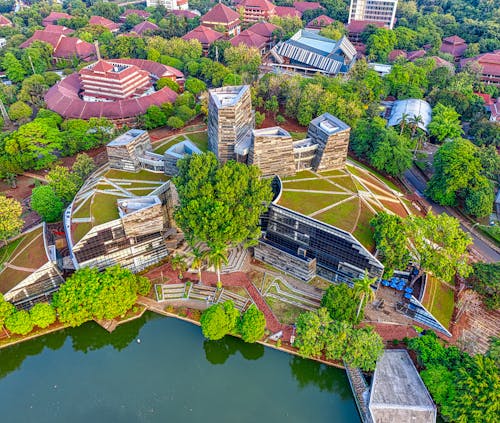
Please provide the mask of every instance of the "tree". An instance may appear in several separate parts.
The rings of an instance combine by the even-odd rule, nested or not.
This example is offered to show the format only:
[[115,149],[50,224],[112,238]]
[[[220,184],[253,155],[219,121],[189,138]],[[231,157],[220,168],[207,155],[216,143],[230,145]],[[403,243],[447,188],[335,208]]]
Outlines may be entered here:
[[170,78],[166,77],[161,77],[156,83],[156,87],[159,91],[160,90],[165,87],[169,87],[172,90],[177,93],[181,90],[179,84]]
[[198,247],[194,245],[192,245],[190,254],[193,258],[192,265],[193,268],[197,269],[198,275],[198,280],[201,285],[202,283],[202,271],[201,271],[203,264],[204,261],[207,256],[207,252],[202,250]]
[[183,272],[187,270],[187,265],[186,260],[184,256],[179,254],[176,254],[176,255],[172,257],[171,264],[173,270],[178,272],[178,278],[181,279],[183,278]]
[[24,224],[22,217],[21,219],[22,211],[22,205],[16,200],[0,194],[0,240],[6,242],[9,238],[18,234],[21,230]]
[[150,105],[144,115],[145,129],[153,129],[167,124],[167,119],[165,115],[159,106],[155,105]]
[[374,238],[379,255],[385,267],[385,274],[388,276],[392,275],[393,270],[406,268],[410,258],[409,252],[407,246],[407,237],[405,231],[402,229],[403,225],[403,221],[399,216],[381,212],[371,219],[370,224],[374,230]]
[[48,303],[36,303],[30,311],[31,320],[34,325],[41,328],[45,328],[49,326],[56,321],[56,313],[53,307]]
[[486,306],[491,310],[495,310],[500,308],[500,263],[483,263],[479,262],[473,264],[473,271],[469,279],[469,283],[471,284],[473,289],[481,295]]
[[371,371],[375,370],[377,360],[382,355],[384,348],[384,344],[382,338],[375,332],[371,326],[353,330],[352,336],[348,342],[344,357],[345,361],[351,366],[360,368],[365,371]]
[[38,213],[44,222],[55,222],[60,219],[64,208],[64,203],[55,193],[51,186],[47,185],[41,185],[33,189],[31,199],[31,208]]
[[52,189],[57,197],[61,199],[64,203],[68,204],[72,201],[82,184],[82,181],[78,175],[69,171],[65,166],[55,166],[52,170],[48,172],[47,177],[48,184]]
[[432,121],[428,125],[429,134],[434,137],[440,142],[442,142],[447,139],[456,139],[460,137],[463,132],[461,127],[460,116],[453,107],[448,107],[438,103],[433,109]]
[[370,158],[370,162],[375,168],[383,171],[392,176],[399,176],[412,166],[412,156],[407,139],[403,136],[397,134],[392,127],[384,130],[385,135],[385,139],[379,140],[373,153]]
[[246,342],[253,343],[261,339],[264,335],[265,328],[266,324],[266,320],[263,312],[258,309],[253,303],[246,311],[243,315],[241,319],[240,328],[240,332],[244,341]]
[[203,335],[210,340],[217,340],[221,339],[226,335],[232,332],[236,327],[237,320],[239,313],[232,302],[233,301],[227,301],[223,304],[215,304],[206,309],[202,314],[200,321]]
[[31,319],[30,314],[24,310],[16,311],[6,318],[5,322],[5,326],[10,332],[14,334],[25,335],[31,332],[33,328],[33,323]]
[[370,57],[376,60],[386,62],[389,54],[394,48],[397,40],[396,35],[393,31],[383,28],[377,28],[373,33],[368,39],[367,44],[367,51]]
[[85,153],[81,153],[76,156],[76,159],[72,166],[72,171],[82,182],[86,180],[95,169],[96,166],[93,159]]
[[353,329],[351,325],[346,322],[342,321],[334,321],[329,327],[327,336],[328,338],[328,342],[326,342],[325,353],[326,358],[330,360],[341,360],[344,358],[345,354],[349,341],[352,337]]
[[279,16],[275,16],[270,19],[271,23],[279,27],[273,31],[273,36],[279,40],[283,40],[291,38],[296,32],[303,28],[303,22],[299,17],[295,16],[294,17],[290,16],[281,17]]
[[465,199],[464,208],[467,214],[478,217],[485,217],[491,214],[493,210],[493,203],[495,199],[495,193],[493,183],[483,176],[479,176],[475,180],[471,181],[470,185],[465,189],[464,193]]
[[[261,55],[258,49],[254,48],[250,48],[243,44],[239,44],[241,45],[228,47],[224,52],[224,58],[229,69],[234,73],[242,75],[244,81],[249,81],[257,77],[259,68],[261,64]],[[245,75],[249,75],[246,78]]]
[[321,301],[321,306],[327,309],[332,319],[336,321],[343,321],[356,324],[362,319],[363,313],[357,315],[358,298],[353,290],[346,283],[341,283],[337,285],[330,285],[325,292]]
[[276,117],[276,115],[279,110],[279,104],[276,96],[272,96],[270,99],[265,102],[265,107],[264,105],[265,110],[270,111],[273,115],[275,119]]
[[184,87],[187,91],[191,92],[194,95],[198,95],[206,90],[206,84],[202,81],[199,79],[192,77],[188,77],[185,82]]
[[23,80],[21,89],[18,95],[18,99],[26,102],[34,106],[39,107],[43,106],[44,102],[44,97],[49,87],[46,83],[45,77],[39,74],[35,74]]
[[4,299],[4,297],[2,293],[0,293],[0,329],[3,328],[5,321],[9,316],[15,312],[15,308],[14,305]]
[[221,278],[220,276],[222,265],[228,263],[227,254],[227,247],[221,244],[211,245],[208,255],[208,259],[211,265],[215,267],[217,274],[217,288],[221,289],[222,285]]
[[332,320],[327,309],[325,308],[321,308],[316,311],[312,312],[301,313],[297,319],[296,328],[296,336],[294,345],[304,357],[311,357],[320,356],[325,347],[325,334]]
[[336,41],[341,40],[342,36],[346,35],[346,29],[342,22],[338,21],[334,21],[333,23],[325,27],[321,28],[319,34],[324,37],[332,39]]
[[455,218],[444,213],[439,215],[435,215],[430,211],[425,217],[413,216],[409,216],[406,220],[407,235],[413,240],[413,254],[420,265],[420,267],[429,271],[439,278],[447,282],[451,282],[456,272],[465,278],[472,270],[467,261],[467,248],[472,242],[470,236],[461,229],[459,221]]
[[10,106],[8,112],[10,119],[16,121],[24,121],[31,117],[33,112],[30,106],[25,103],[21,101],[17,101]]
[[366,271],[364,277],[360,279],[355,279],[353,288],[354,292],[359,298],[359,305],[357,310],[356,317],[359,318],[360,313],[362,309],[368,303],[375,299],[375,293],[371,287],[371,285],[375,283],[376,278],[369,278]]
[[172,116],[168,118],[166,123],[167,125],[168,126],[174,129],[178,129],[182,128],[185,124],[185,122],[180,118],[176,116]]
[[11,52],[7,52],[4,57],[2,62],[2,66],[6,71],[7,77],[11,80],[16,83],[22,81],[27,73],[25,69],[16,57]]

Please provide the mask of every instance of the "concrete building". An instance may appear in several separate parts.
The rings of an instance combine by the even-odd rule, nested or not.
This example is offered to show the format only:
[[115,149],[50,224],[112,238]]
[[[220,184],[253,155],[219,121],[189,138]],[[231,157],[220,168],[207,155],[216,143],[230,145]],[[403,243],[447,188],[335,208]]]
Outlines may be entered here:
[[383,22],[388,29],[393,29],[398,0],[351,0],[349,12],[348,25],[352,21],[366,21]]
[[251,137],[251,131],[254,126],[254,113],[252,109],[250,88],[247,84],[243,86],[228,86],[209,90],[208,119],[208,129],[209,149],[216,154],[217,158],[222,162],[236,158],[235,153],[235,149],[236,145],[241,144],[249,145]]
[[372,381],[369,405],[369,410],[374,423],[392,423],[397,422],[430,423],[436,422],[436,407],[416,368],[415,368],[406,350],[385,350],[382,357],[378,360]]
[[271,2],[267,0],[240,0],[236,6],[236,10],[243,9],[243,21],[246,23],[252,23],[262,21],[269,21],[272,17],[276,15],[276,6]]
[[188,0],[147,0],[146,3],[147,7],[153,7],[162,6],[169,11],[174,10],[188,10],[189,8]]
[[286,176],[294,175],[296,170],[294,160],[293,141],[291,135],[285,130],[279,127],[270,127],[272,128],[257,129],[252,131],[252,144],[249,150],[247,163],[250,165],[256,165],[261,169],[263,176],[271,176],[273,175]]
[[114,139],[114,140],[107,144],[106,149],[108,157],[108,163],[111,168],[134,172],[140,171],[141,163],[138,157],[143,157],[146,152],[152,152],[152,147],[149,135],[147,131],[138,129],[132,129]]

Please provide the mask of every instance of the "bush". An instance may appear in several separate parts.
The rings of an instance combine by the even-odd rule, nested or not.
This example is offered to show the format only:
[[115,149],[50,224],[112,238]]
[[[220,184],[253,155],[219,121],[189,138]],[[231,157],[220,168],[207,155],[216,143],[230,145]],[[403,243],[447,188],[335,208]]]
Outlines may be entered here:
[[31,332],[33,328],[33,323],[29,313],[23,310],[22,311],[18,311],[12,314],[6,319],[5,324],[6,328],[13,334],[25,335]]
[[188,77],[186,80],[185,85],[184,84],[185,89],[195,95],[197,95],[202,92],[206,90],[206,84],[202,81],[196,78],[192,77]]
[[249,343],[253,343],[259,340],[263,337],[266,324],[265,316],[253,303],[243,315],[241,319],[240,324],[239,330],[241,334],[244,341]]
[[25,103],[21,101],[17,101],[10,106],[8,110],[8,114],[10,119],[14,121],[18,121],[25,120],[31,117],[33,112],[30,106]]
[[33,324],[41,328],[45,328],[49,326],[56,321],[56,313],[53,307],[48,303],[38,303],[30,310],[30,314],[31,318]]
[[184,105],[189,106],[187,107],[192,108],[194,107],[196,103],[194,95],[191,93],[186,91],[177,97],[174,104],[177,107]]
[[41,185],[33,189],[31,200],[31,208],[38,213],[45,222],[55,222],[60,220],[64,207],[62,200],[57,196],[52,188],[48,185]]
[[183,120],[176,116],[170,116],[172,117],[168,118],[167,123],[168,126],[174,129],[179,129],[183,127],[185,123],[184,122]]
[[137,276],[137,293],[144,296],[148,294],[150,292],[151,288],[151,283],[149,279],[145,277]]
[[159,90],[165,87],[169,87],[171,89],[175,92],[178,93],[180,89],[180,87],[178,83],[169,78],[163,77],[158,80],[156,84],[157,89]]
[[281,115],[277,115],[276,118],[276,122],[281,125],[282,124],[286,122],[286,119]]
[[196,112],[188,107],[187,105],[182,105],[177,108],[175,115],[179,118],[184,122],[186,122],[190,120],[195,116]]

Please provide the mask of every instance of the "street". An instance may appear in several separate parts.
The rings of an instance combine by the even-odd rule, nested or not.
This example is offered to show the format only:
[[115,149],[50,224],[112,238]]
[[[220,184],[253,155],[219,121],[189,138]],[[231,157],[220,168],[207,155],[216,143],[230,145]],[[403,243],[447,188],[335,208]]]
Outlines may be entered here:
[[457,218],[461,223],[461,228],[470,235],[473,241],[472,249],[486,262],[500,262],[500,249],[495,247],[492,242],[483,239],[482,235],[477,233],[470,225],[469,222],[465,221],[453,208],[438,205],[423,195],[426,187],[426,182],[423,176],[418,171],[412,168],[404,172],[404,176],[409,184],[413,187],[415,193],[420,196],[423,200],[431,206],[433,211],[438,214],[445,213]]

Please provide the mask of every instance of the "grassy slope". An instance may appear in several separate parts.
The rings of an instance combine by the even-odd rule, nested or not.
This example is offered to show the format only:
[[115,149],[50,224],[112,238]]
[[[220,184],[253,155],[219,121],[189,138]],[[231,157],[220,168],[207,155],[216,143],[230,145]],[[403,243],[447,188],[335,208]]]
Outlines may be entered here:
[[454,291],[449,287],[436,278],[429,276],[425,293],[422,303],[437,319],[442,324],[447,328],[449,328],[454,307]]

